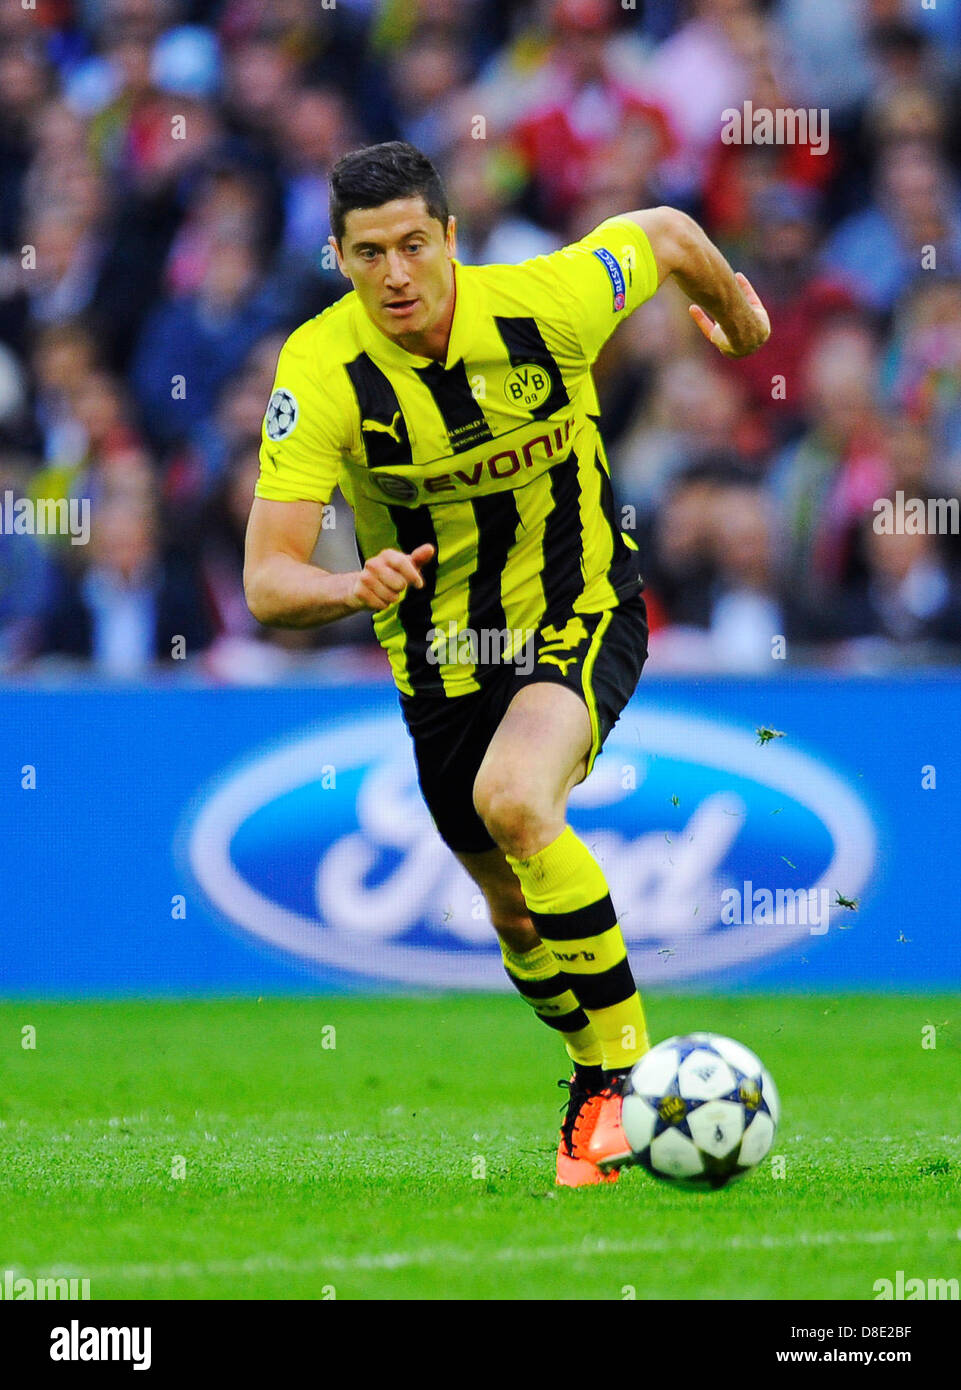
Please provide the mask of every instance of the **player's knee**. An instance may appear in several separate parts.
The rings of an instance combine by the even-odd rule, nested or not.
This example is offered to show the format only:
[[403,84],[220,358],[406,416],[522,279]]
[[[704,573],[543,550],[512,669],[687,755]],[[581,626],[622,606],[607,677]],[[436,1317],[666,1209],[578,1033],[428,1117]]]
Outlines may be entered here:
[[473,801],[476,810],[489,832],[499,843],[499,836],[495,831],[509,831],[523,815],[525,797],[522,791],[516,787],[498,770],[494,772],[482,770],[476,778],[473,789]]
[[523,857],[541,846],[544,825],[549,818],[528,790],[501,776],[485,776],[481,773],[474,784],[474,805],[486,828],[500,848],[517,857]]

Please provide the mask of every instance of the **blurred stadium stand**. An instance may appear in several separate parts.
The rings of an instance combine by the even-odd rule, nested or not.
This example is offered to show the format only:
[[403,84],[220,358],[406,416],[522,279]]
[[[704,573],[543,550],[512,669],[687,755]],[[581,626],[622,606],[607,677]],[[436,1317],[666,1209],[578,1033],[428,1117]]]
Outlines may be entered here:
[[[878,0],[636,0],[341,0],[42,0],[0,8],[0,496],[91,498],[91,544],[0,533],[0,674],[17,683],[81,677],[257,683],[306,679],[336,658],[350,670],[386,672],[365,616],[310,633],[261,631],[244,607],[241,574],[244,526],[255,480],[260,426],[283,336],[349,288],[326,264],[326,172],[344,150],[379,139],[408,138],[434,157],[447,181],[464,261],[517,261],[561,246],[616,212],[668,201],[695,215],[768,303],[775,333],[763,353],[738,363],[719,358],[690,325],[682,295],[671,287],[632,317],[603,352],[595,371],[617,495],[641,548],[652,622],[652,673],[706,670],[778,675],[803,663],[852,672],[961,661],[961,537],[875,534],[872,504],[882,496],[961,496],[961,8]],[[758,107],[829,108],[830,148],[723,144],[720,112],[750,99]],[[327,568],[355,568],[349,514],[342,500],[314,558]],[[771,661],[771,633],[787,637],[787,661]],[[170,660],[174,637],[185,638],[187,661]],[[922,247],[935,247],[937,265],[922,269]],[[176,375],[187,379],[185,398],[170,395]]]

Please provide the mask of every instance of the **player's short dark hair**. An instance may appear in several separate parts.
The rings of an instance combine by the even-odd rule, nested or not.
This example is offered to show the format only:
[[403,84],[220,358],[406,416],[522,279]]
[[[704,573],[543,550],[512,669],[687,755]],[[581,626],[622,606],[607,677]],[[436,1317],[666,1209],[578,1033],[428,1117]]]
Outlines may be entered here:
[[333,236],[340,242],[344,235],[346,214],[351,210],[373,208],[398,198],[422,196],[429,215],[439,220],[446,234],[449,211],[446,192],[441,179],[430,159],[410,143],[391,140],[352,151],[338,159],[330,174],[330,225]]

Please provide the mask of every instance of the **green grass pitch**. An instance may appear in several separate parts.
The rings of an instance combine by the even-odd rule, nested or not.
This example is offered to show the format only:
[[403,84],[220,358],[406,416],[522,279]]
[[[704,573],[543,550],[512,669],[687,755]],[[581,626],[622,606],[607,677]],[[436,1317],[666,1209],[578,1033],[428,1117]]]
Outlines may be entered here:
[[[555,1190],[553,1168],[565,1057],[556,1041],[515,997],[458,996],[421,999],[321,998],[168,1002],[3,1003],[0,1013],[0,1268],[39,1278],[63,1272],[90,1278],[92,1298],[624,1299],[872,1298],[875,1279],[961,1275],[961,1017],[958,996],[648,996],[652,1037],[704,1028],[734,1036],[759,1052],[780,1087],[784,1115],[773,1153],[786,1159],[781,1179],[769,1163],[732,1188],[704,1195],[675,1190],[634,1169],[608,1188]],[[26,1025],[36,1028],[36,1048],[21,1046]]]

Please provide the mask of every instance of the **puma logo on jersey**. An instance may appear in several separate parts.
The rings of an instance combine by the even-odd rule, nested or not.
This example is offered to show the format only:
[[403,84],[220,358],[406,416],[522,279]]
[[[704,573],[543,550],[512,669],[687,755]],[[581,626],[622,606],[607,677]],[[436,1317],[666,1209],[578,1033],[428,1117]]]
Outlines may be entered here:
[[402,443],[399,431],[399,423],[402,417],[398,410],[393,416],[389,424],[373,419],[363,419],[361,423],[361,431],[378,431],[386,433],[392,437],[398,444]]
[[557,655],[558,652],[578,646],[588,635],[586,627],[580,617],[575,617],[568,620],[563,629],[559,630],[553,625],[546,626],[542,631],[542,637],[548,639],[541,645],[538,663],[548,663],[557,665],[566,677],[568,667],[579,658],[575,656],[564,658]]
[[539,664],[554,664],[559,667],[565,677],[567,674],[567,668],[577,660],[577,657],[561,658],[549,653],[538,657]]

